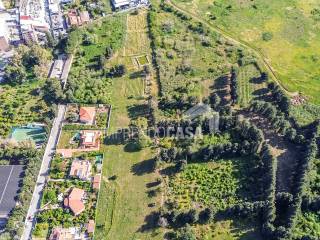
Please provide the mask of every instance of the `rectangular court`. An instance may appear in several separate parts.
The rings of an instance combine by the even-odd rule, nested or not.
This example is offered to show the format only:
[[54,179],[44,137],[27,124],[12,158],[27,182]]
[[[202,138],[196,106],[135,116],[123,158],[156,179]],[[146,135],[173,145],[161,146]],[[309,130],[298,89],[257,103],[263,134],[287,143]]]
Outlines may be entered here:
[[6,166],[0,166],[0,219],[2,218],[6,218],[11,211],[16,205],[16,198],[18,194],[19,186],[19,184],[22,179],[23,167],[25,166],[19,165],[8,165]]

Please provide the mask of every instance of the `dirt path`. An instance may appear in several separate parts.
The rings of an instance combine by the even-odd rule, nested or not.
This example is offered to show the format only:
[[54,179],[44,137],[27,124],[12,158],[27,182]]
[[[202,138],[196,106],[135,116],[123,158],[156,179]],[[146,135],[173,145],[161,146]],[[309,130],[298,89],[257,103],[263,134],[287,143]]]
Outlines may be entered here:
[[190,16],[194,19],[200,22],[205,25],[212,30],[222,35],[227,39],[232,41],[240,45],[253,51],[258,58],[263,64],[271,76],[284,91],[291,97],[299,95],[299,93],[297,92],[290,92],[282,85],[275,72],[271,65],[269,64],[267,59],[261,51],[255,47],[244,41],[239,39],[234,38],[231,34],[216,26],[199,17],[193,13],[181,8],[174,3],[170,0],[165,1],[174,8],[179,11],[185,14]]
[[288,142],[284,140],[284,138],[274,131],[273,128],[267,119],[259,117],[258,115],[248,112],[242,111],[241,114],[247,119],[254,124],[263,131],[266,140],[268,144],[272,147],[272,151],[275,157],[276,156],[278,161],[277,170],[277,175],[276,188],[277,192],[291,192],[292,185],[293,179],[293,174],[296,164],[296,162],[299,157],[300,152],[295,145]]

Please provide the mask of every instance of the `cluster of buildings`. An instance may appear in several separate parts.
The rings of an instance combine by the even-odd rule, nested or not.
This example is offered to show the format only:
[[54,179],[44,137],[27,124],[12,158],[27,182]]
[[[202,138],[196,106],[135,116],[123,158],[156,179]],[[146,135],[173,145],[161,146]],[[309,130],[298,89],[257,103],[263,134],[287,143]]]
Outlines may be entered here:
[[150,4],[149,0],[111,0],[114,10],[123,10],[132,8],[136,8],[145,6],[149,6]]
[[[94,219],[90,219],[84,227],[85,231],[79,227],[73,227],[67,228],[57,227],[52,230],[50,235],[49,240],[84,240],[91,239],[90,236],[94,235],[95,223]],[[88,160],[73,159],[71,167],[69,174],[69,178],[76,178],[85,181],[91,181],[93,191],[99,191],[101,182],[101,170],[97,171],[100,172],[93,175],[93,170],[91,162]],[[86,210],[86,203],[89,197],[89,193],[82,189],[77,187],[72,187],[64,198],[63,201],[63,207],[70,210],[70,211],[75,217],[78,216]]]
[[42,45],[48,42],[48,36],[51,36],[55,39],[59,39],[66,36],[68,28],[75,26],[80,26],[89,22],[90,22],[90,17],[88,11],[79,11],[75,9],[70,9],[66,14],[62,8],[64,4],[72,3],[72,0],[50,0],[46,1],[38,0],[21,0],[19,8],[7,9],[0,5],[0,52],[6,52],[10,50],[10,45],[17,45],[22,43],[27,44],[33,44],[33,43]]
[[79,11],[75,9],[72,9],[68,11],[67,16],[67,23],[69,28],[72,27],[76,26],[81,26],[90,22],[90,17],[88,11]]

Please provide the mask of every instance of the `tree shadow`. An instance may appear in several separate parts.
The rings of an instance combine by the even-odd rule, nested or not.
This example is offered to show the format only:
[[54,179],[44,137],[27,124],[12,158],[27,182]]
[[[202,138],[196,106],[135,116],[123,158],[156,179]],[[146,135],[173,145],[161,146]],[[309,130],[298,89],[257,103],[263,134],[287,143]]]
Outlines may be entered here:
[[121,134],[115,133],[113,134],[112,134],[104,138],[104,144],[107,145],[120,145],[125,143],[124,139],[121,136]]
[[139,78],[144,76],[144,71],[142,70],[140,71],[138,71],[130,74],[129,78],[132,79],[134,79]]
[[129,153],[135,152],[139,152],[141,150],[137,143],[135,142],[129,142],[124,146],[123,150],[126,152],[131,152]]
[[148,188],[152,188],[157,186],[162,182],[158,181],[154,181],[156,182],[151,182],[146,184],[147,189]]
[[153,230],[157,228],[157,222],[160,215],[159,212],[152,211],[149,215],[146,216],[144,220],[144,224],[138,229],[138,232],[145,232]]
[[268,94],[269,90],[266,88],[263,88],[255,90],[252,94],[258,96],[262,96]]
[[250,79],[249,82],[253,84],[262,84],[264,82],[262,78],[260,77],[254,77]]
[[149,110],[149,108],[147,104],[143,104],[137,105],[139,104],[135,104],[127,107],[128,114],[131,119],[134,119],[140,116],[146,116],[148,114]]
[[167,168],[163,169],[160,170],[160,174],[168,176],[171,176],[175,174],[176,172],[176,167],[174,166],[168,166]]
[[131,171],[134,175],[136,175],[141,176],[145,174],[149,174],[153,172],[154,170],[154,159],[149,159],[137,163],[132,166]]
[[221,76],[214,80],[214,83],[212,87],[210,88],[215,89],[221,89],[225,88],[228,84],[228,77],[224,75],[225,76]]

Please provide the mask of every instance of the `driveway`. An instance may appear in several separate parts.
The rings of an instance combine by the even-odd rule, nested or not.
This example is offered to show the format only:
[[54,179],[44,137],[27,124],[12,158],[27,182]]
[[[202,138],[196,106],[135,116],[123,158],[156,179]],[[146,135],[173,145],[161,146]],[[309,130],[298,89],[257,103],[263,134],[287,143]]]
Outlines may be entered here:
[[[21,240],[27,240],[31,239],[32,229],[35,223],[34,217],[38,210],[40,206],[43,189],[46,181],[46,177],[48,176],[50,164],[53,154],[54,154],[61,129],[61,127],[66,109],[66,105],[58,105],[58,111],[57,116],[54,121],[45,151],[42,162],[36,185],[33,194],[32,198],[26,218],[24,231],[21,237]],[[28,220],[28,218],[30,215],[32,219]]]

